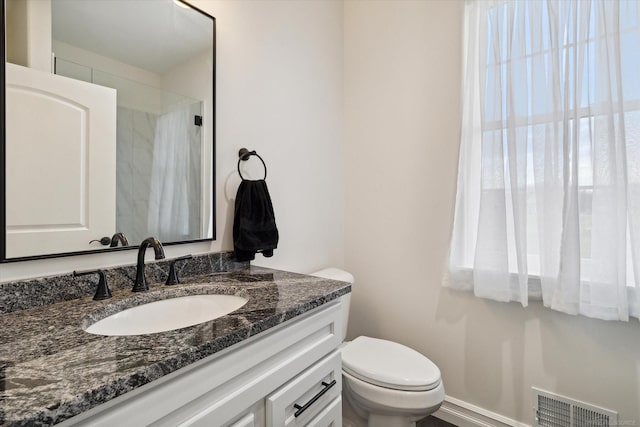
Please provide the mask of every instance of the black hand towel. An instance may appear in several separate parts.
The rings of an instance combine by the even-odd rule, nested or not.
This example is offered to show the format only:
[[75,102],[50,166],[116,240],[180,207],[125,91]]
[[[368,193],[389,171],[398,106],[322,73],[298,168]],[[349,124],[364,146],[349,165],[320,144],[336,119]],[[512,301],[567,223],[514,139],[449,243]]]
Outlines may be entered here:
[[245,261],[254,260],[256,252],[260,252],[266,257],[271,257],[279,239],[272,203],[265,180],[242,180],[238,189],[235,202],[235,208],[233,230],[234,248],[235,256],[238,261]]

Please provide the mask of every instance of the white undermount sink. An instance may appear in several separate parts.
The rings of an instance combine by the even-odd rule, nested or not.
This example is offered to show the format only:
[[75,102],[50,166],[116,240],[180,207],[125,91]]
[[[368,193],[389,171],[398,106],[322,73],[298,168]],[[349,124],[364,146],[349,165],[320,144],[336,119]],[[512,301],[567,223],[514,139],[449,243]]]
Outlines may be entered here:
[[232,295],[191,295],[152,302],[121,311],[90,325],[84,331],[98,335],[117,336],[150,334],[178,329],[194,325],[221,317],[234,311],[245,305],[248,300],[244,298]]

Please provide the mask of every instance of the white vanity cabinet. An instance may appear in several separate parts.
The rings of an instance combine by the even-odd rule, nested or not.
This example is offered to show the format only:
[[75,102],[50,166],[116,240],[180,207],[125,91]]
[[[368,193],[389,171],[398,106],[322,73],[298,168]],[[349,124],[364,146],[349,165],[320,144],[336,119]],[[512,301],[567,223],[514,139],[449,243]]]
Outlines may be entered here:
[[179,370],[64,422],[62,426],[80,425],[103,426],[208,426],[232,427],[341,426],[341,357],[339,348],[341,339],[341,325],[340,300],[317,308]]

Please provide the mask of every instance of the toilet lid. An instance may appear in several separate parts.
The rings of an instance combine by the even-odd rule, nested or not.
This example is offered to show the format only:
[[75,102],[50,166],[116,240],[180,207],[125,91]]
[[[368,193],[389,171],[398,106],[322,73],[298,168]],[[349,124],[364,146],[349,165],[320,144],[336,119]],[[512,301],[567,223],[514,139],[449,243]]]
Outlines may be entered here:
[[423,391],[430,390],[438,386],[441,380],[441,373],[437,366],[423,355],[412,349],[398,343],[364,336],[360,336],[345,346],[342,350],[343,369],[348,373],[363,381],[376,385],[397,390],[414,391]]

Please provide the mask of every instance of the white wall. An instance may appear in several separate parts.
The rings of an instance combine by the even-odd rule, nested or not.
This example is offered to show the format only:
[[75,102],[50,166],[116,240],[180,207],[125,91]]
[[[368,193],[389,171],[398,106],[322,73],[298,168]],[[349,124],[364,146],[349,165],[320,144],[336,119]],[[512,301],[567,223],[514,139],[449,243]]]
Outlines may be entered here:
[[531,385],[619,411],[621,420],[629,425],[640,425],[640,326],[636,319],[629,323],[599,321],[556,313],[534,302],[529,308],[479,299],[467,293],[444,290],[441,285],[454,204],[460,119],[461,31],[463,1],[447,0],[413,1],[346,1],[345,8],[345,159],[346,168],[345,265],[356,276],[349,336],[364,334],[402,341],[429,356],[441,369],[448,395],[529,424],[533,423]]
[[[258,254],[257,263],[302,272],[326,265],[343,265],[342,71],[343,67],[342,38],[343,5],[333,1],[226,1],[200,0],[192,3],[217,18],[217,83],[216,163],[217,173],[217,240],[213,242],[166,247],[167,257],[210,251],[233,250],[231,233],[233,204],[239,179],[236,170],[238,148],[244,147],[257,150],[267,162],[269,173],[267,180],[273,201],[280,235],[280,243],[273,258],[268,260]],[[114,253],[5,264],[0,264],[0,281],[47,275],[85,268],[135,263],[135,251],[123,251]]]
[[[218,207],[230,207],[224,219],[224,212],[218,209],[219,238],[223,248],[232,248],[232,204],[239,181],[236,170],[238,149],[242,147],[257,151],[264,159],[268,168],[268,182],[280,235],[280,242],[272,260],[257,256],[256,264],[303,272],[325,265],[343,265],[343,251],[342,70],[342,44],[343,12],[341,3],[333,1],[222,1],[216,2],[198,2],[216,17],[218,39],[217,82],[218,170],[218,195]],[[249,167],[256,166],[252,178],[262,178],[262,168],[258,159],[250,159]]]
[[90,68],[131,80],[153,87],[162,87],[160,75],[122,62],[69,44],[55,39],[52,42],[52,48],[56,57]]

